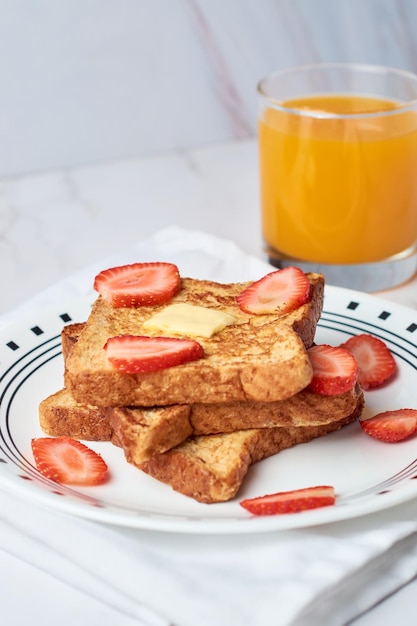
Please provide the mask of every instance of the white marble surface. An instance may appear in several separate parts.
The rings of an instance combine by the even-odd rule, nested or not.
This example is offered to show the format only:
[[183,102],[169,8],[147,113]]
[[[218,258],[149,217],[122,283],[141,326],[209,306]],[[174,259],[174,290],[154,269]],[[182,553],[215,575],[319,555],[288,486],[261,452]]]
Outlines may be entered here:
[[[261,241],[259,229],[256,144],[251,139],[197,150],[189,150],[153,157],[39,174],[2,181],[0,186],[1,218],[0,262],[3,270],[0,275],[2,296],[0,313],[6,313],[39,291],[88,264],[134,243],[171,224],[202,230],[233,240],[247,252],[261,256]],[[17,602],[17,594],[32,589],[41,576],[44,587],[36,594],[28,592],[39,619],[49,626],[56,623],[58,610],[74,611],[74,619],[82,614],[85,600],[85,617],[79,624],[94,624],[100,614],[94,602],[87,598],[72,609],[72,593],[57,581],[49,584],[47,574],[40,575],[28,565],[10,562],[8,557],[0,567],[0,593],[2,617],[6,623],[23,624],[28,618],[29,604]],[[414,626],[415,595],[417,583],[413,583],[355,621],[358,626],[387,626],[399,622],[404,626]],[[416,279],[406,285],[382,294],[388,298],[417,308]]]
[[[0,181],[0,289],[2,294],[0,312],[6,312],[54,282],[98,259],[142,239],[169,225],[202,230],[235,241],[247,253],[263,256],[259,214],[257,146],[255,140],[242,140],[226,144],[150,157],[56,171]],[[416,281],[379,295],[417,308]]]
[[227,238],[236,239],[245,251],[257,254],[261,247],[258,201],[256,144],[252,141],[243,141],[226,145],[70,170],[63,170],[0,181],[0,287],[2,294],[0,312],[4,312],[50,284],[97,259],[147,237],[154,232],[172,224],[194,229],[206,230]]
[[415,40],[417,5],[413,0],[43,0],[0,0],[0,177],[146,155],[254,136],[256,120],[256,83],[268,71],[297,64],[321,61],[347,61],[389,65],[417,71],[417,48]]

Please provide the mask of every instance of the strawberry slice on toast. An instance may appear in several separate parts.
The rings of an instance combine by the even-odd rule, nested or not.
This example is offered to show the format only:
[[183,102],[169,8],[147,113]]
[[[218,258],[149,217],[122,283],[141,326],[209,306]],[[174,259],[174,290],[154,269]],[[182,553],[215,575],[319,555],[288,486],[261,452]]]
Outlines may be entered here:
[[100,485],[108,478],[108,468],[106,463],[100,455],[77,440],[66,437],[45,437],[32,439],[31,445],[36,467],[41,474],[57,483],[84,486]]
[[148,263],[138,263],[110,268],[99,273],[94,279],[94,289],[107,301],[114,307],[130,307],[159,305],[167,302],[180,290],[180,275],[176,265],[162,262],[150,262]]
[[195,340],[166,337],[156,337],[125,335],[120,335],[108,339],[104,347],[109,365],[120,372],[131,374],[152,372],[183,364],[190,361],[198,360],[204,356],[204,351],[201,345]]
[[361,334],[352,337],[342,344],[341,346],[352,353],[358,365],[358,381],[363,389],[367,390],[379,387],[390,379],[396,371],[397,367],[395,359],[387,346],[382,340],[374,336],[367,334]]
[[325,485],[326,486],[317,486],[267,495],[241,501],[240,505],[254,515],[270,515],[300,513],[300,512],[333,505],[335,504],[335,491],[333,487]]
[[353,388],[357,381],[358,367],[354,357],[349,351],[341,347],[335,347],[325,344],[320,345],[315,345],[309,348],[308,353],[313,370],[313,377],[311,382],[309,388],[316,393],[324,395],[335,395],[342,394]]
[[378,414],[369,419],[359,420],[360,425],[365,433],[374,438],[387,443],[395,443],[411,437],[417,433],[417,409],[403,409],[389,410]]
[[308,301],[310,290],[310,284],[306,275],[298,267],[288,267],[284,269],[275,271],[268,274],[259,280],[254,282],[241,293],[237,298],[237,303],[241,310],[247,313],[260,314],[265,314],[276,313],[284,315],[298,308]]

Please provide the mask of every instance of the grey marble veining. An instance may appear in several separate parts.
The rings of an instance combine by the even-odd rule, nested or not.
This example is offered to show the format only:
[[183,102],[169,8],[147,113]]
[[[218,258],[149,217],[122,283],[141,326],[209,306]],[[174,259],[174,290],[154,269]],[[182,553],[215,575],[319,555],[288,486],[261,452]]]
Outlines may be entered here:
[[268,71],[298,64],[322,61],[349,61],[391,65],[417,72],[417,42],[414,32],[417,21],[417,3],[413,0],[91,0],[39,0],[35,3],[30,0],[0,0],[0,178],[47,170],[128,158],[251,137],[256,133],[256,83]]

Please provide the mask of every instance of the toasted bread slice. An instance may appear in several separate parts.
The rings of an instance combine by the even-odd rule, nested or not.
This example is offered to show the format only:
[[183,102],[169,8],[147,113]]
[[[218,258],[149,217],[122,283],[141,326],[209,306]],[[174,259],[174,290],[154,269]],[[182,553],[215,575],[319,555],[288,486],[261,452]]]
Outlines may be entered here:
[[271,314],[253,315],[242,312],[236,304],[236,298],[250,283],[223,284],[182,278],[181,289],[169,304],[182,302],[224,311],[232,315],[236,321],[209,338],[197,337],[205,352],[204,358],[177,366],[144,374],[120,373],[107,364],[104,346],[109,337],[120,335],[163,335],[163,332],[144,331],[143,323],[166,306],[127,308],[114,308],[99,296],[84,327],[66,362],[65,385],[77,401],[85,404],[115,406],[147,406],[179,404],[254,401],[271,402],[291,397],[309,384],[312,377],[312,369],[306,350],[313,342],[317,323],[322,309],[324,280],[321,274],[308,274],[310,285],[310,296],[308,302],[291,313],[280,317]]
[[168,450],[182,442],[193,433],[189,418],[189,407],[185,405],[178,405],[166,408],[155,408],[136,410],[100,407],[78,403],[65,388],[45,398],[39,405],[39,420],[42,430],[51,437],[66,436],[87,441],[109,441],[116,445],[124,447],[127,456],[137,463],[143,462],[155,454],[159,454]]
[[[291,397],[281,401],[264,403],[260,402],[230,403],[197,403],[189,406],[186,412],[194,435],[230,432],[237,430],[255,428],[290,426],[319,425],[334,420],[338,420],[348,415],[355,409],[362,394],[362,390],[357,385],[347,392],[339,395],[329,396],[323,396],[306,389]],[[74,323],[65,326],[62,331],[62,350],[65,363],[71,349],[77,341],[85,323]],[[125,414],[132,416],[132,408],[119,407],[113,413],[113,421],[118,429],[122,427],[117,423],[122,421]],[[140,413],[146,409],[136,408],[138,422],[144,421]],[[64,410],[59,406],[62,395],[56,395],[56,402],[56,410]],[[65,406],[71,406],[71,401],[68,392],[65,401]],[[105,411],[111,420],[112,414],[111,408]],[[55,401],[51,399],[51,405]]]
[[199,403],[191,405],[189,418],[194,435],[225,433],[248,429],[259,428],[318,426],[327,424],[342,419],[352,413],[363,399],[363,393],[359,386],[354,386],[351,390],[339,395],[327,396],[318,394],[306,389],[291,397],[281,401],[264,403],[260,402],[230,403],[204,404]]
[[357,387],[339,396],[323,396],[304,390],[292,398],[274,403],[247,403],[179,405],[149,408],[109,407],[98,407],[77,403],[67,390],[62,390],[41,401],[39,408],[40,424],[44,432],[51,436],[69,436],[79,439],[98,441],[111,441],[123,447],[128,461],[139,464],[178,445],[192,435],[224,433],[257,428],[316,427],[325,426],[344,419],[363,407],[363,392]]
[[186,440],[193,433],[189,418],[189,407],[185,405],[174,405],[170,407],[158,407],[140,410],[116,407],[108,409],[109,421],[121,444],[127,461],[137,465],[147,460],[156,454],[160,454],[171,449]]
[[228,501],[235,497],[251,465],[283,450],[299,444],[308,442],[315,438],[324,436],[339,429],[356,420],[362,411],[359,403],[352,414],[340,420],[317,426],[311,426],[246,430],[223,434],[192,437],[173,449],[153,457],[139,466],[141,470],[160,481],[169,485],[175,490],[200,502],[207,504]]
[[39,420],[42,431],[51,436],[67,436],[77,439],[95,441],[110,441],[120,446],[118,438],[110,422],[105,408],[77,403],[66,390],[62,389],[41,401],[39,407]]
[[124,431],[134,429],[135,423],[140,424],[144,421],[144,415],[157,411],[159,416],[164,414],[168,423],[171,412],[175,418],[175,414],[181,406],[181,415],[188,420],[193,435],[203,435],[233,432],[237,430],[246,430],[256,428],[319,426],[343,419],[355,411],[359,404],[363,404],[363,391],[357,386],[343,394],[330,396],[321,395],[305,390],[288,399],[279,402],[263,403],[250,402],[244,403],[177,405],[173,405],[169,407],[157,407],[153,409],[136,407],[113,407],[108,409],[109,420],[122,441]]
[[[303,400],[300,404],[297,420],[298,426],[288,425],[279,427],[250,429],[221,434],[188,437],[192,429],[190,422],[190,407],[186,405],[152,409],[110,409],[79,405],[65,389],[40,402],[40,423],[45,432],[52,436],[69,436],[85,440],[108,441],[123,448],[127,461],[176,490],[199,501],[208,503],[226,501],[235,496],[251,464],[287,448],[333,432],[359,418],[364,404],[363,393],[357,388],[355,392],[349,394],[349,398],[317,396],[317,404],[322,400],[328,411],[325,422],[309,424],[309,403]],[[236,415],[244,415],[244,405],[242,405]],[[343,407],[346,412],[349,406],[353,410],[342,415]],[[337,410],[331,411],[333,401]]]

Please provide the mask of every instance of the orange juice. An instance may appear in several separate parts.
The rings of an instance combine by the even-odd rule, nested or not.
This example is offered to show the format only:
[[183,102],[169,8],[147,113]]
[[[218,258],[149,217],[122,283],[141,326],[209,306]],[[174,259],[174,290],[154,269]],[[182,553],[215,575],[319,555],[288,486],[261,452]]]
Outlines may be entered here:
[[[417,240],[417,111],[403,111],[395,101],[355,95],[323,95],[287,101],[283,105],[284,109],[265,108],[261,115],[259,131],[261,200],[264,239],[270,247],[286,256],[310,262],[340,264],[373,262],[394,256],[412,247]],[[297,109],[298,113],[289,113],[288,108]]]

